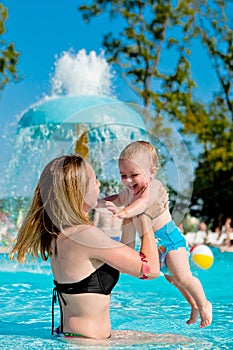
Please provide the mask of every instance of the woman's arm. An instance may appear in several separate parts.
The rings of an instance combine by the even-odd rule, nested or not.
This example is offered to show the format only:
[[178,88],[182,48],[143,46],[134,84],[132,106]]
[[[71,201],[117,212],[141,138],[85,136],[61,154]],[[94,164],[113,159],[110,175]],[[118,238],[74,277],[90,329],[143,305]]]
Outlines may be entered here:
[[[134,250],[119,242],[113,240],[106,234],[98,228],[93,226],[81,232],[74,238],[76,242],[80,245],[82,245],[82,249],[85,249],[87,254],[89,258],[95,258],[100,260],[110,265],[118,270],[122,273],[125,273],[136,277],[141,278],[146,274],[148,275],[148,278],[153,279],[159,276],[150,273],[146,273],[149,267],[148,263],[142,260],[138,253]],[[148,246],[148,252],[151,250]]]
[[150,265],[151,270],[151,274],[155,275],[158,277],[160,273],[160,268],[159,257],[156,240],[154,234],[152,227],[152,220],[145,215],[142,215],[138,220],[140,220],[141,232],[141,244],[140,251],[142,254],[142,256],[145,256]]
[[[137,227],[141,233],[141,246],[140,250],[141,258],[145,258],[149,263],[151,269],[150,274],[154,276],[154,277],[158,277],[160,273],[160,267],[159,258],[156,240],[152,228],[152,222],[147,216],[143,215],[137,219],[138,222]],[[134,249],[135,247],[136,229],[134,225],[133,219],[124,219],[122,233],[121,242]]]
[[130,247],[134,249],[135,248],[136,230],[132,218],[125,218],[123,221],[122,229],[121,242]]

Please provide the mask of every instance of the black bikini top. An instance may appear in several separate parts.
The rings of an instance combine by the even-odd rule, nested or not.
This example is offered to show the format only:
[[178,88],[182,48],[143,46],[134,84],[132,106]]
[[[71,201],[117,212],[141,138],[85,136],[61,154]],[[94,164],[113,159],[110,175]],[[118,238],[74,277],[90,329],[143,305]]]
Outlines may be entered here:
[[78,282],[70,283],[59,283],[54,280],[55,286],[53,290],[52,311],[52,333],[53,335],[54,323],[54,305],[57,299],[57,294],[59,302],[61,313],[61,320],[63,317],[61,304],[60,301],[61,298],[65,306],[66,302],[64,298],[61,293],[68,294],[76,294],[93,293],[100,294],[109,295],[115,286],[118,281],[119,277],[119,271],[112,267],[106,264],[104,264],[92,273],[89,276]]
[[55,281],[54,282],[57,292],[68,294],[96,293],[99,294],[109,295],[116,284],[119,278],[119,271],[108,265],[104,264],[99,268],[81,281],[73,283],[59,283]]

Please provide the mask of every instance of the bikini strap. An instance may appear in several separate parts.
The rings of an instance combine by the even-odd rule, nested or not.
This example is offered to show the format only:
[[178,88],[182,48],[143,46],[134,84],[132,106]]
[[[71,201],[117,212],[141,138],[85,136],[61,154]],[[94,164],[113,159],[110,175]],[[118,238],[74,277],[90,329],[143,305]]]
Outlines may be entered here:
[[[57,286],[56,286],[53,289],[52,298],[52,329],[51,333],[53,336],[54,332],[54,307],[58,299],[59,304],[60,308],[60,318],[61,320],[60,331],[63,332],[63,312],[61,303],[61,299],[63,301],[64,305],[68,305],[67,304],[62,294],[62,293],[57,290]],[[54,283],[56,285],[56,282],[55,280]]]

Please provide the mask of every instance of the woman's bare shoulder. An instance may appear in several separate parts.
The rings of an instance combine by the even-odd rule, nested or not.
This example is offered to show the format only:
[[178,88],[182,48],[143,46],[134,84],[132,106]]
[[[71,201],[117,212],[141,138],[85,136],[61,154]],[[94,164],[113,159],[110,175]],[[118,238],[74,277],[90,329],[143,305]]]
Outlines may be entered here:
[[95,232],[96,227],[92,225],[84,224],[82,225],[78,225],[64,229],[59,236],[59,238],[63,240],[68,239],[69,239],[77,243],[81,243],[88,239],[89,236]]
[[109,248],[116,245],[116,242],[111,239],[104,231],[97,227],[93,225],[79,225],[77,226],[72,227],[74,228],[69,228],[69,231],[66,230],[65,233],[63,231],[63,235],[67,235],[67,239],[68,238],[72,240],[76,243],[80,245],[92,248]]

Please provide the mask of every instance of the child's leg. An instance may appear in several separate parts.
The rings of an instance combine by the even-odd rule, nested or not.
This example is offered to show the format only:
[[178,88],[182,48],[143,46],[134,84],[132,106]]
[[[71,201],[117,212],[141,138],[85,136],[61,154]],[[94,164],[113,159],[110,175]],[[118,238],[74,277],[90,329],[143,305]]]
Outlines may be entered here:
[[185,323],[189,324],[192,324],[197,322],[199,314],[199,311],[197,305],[195,301],[188,291],[184,288],[175,280],[174,276],[172,276],[164,274],[164,276],[167,280],[170,283],[176,287],[181,293],[190,305],[191,307],[191,312],[189,320]]
[[212,320],[212,307],[211,303],[207,300],[202,286],[199,280],[191,274],[188,258],[185,248],[180,248],[178,249],[169,251],[166,257],[166,263],[170,272],[171,272],[177,282],[184,288],[189,292],[195,301],[198,307],[201,319],[200,327],[203,328],[210,325]]

